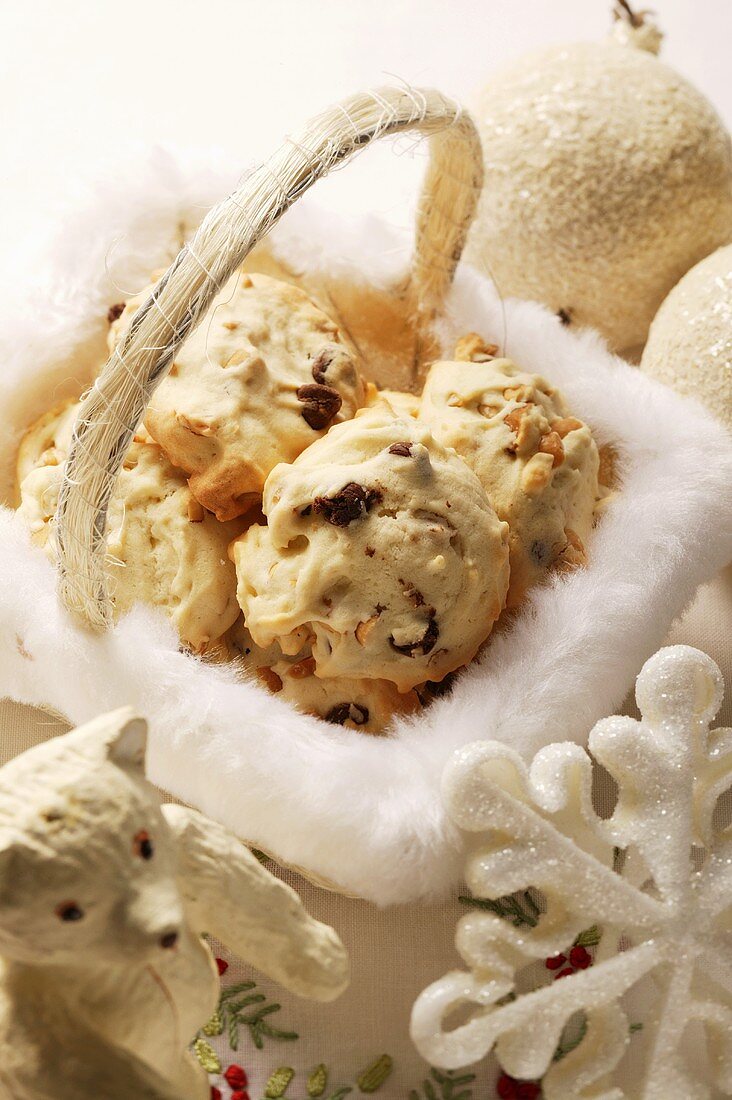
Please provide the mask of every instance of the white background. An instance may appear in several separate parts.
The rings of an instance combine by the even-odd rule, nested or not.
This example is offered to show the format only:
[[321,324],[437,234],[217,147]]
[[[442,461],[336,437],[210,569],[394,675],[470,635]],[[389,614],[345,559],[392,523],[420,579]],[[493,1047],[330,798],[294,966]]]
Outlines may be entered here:
[[[242,170],[274,148],[283,136],[320,107],[355,90],[398,78],[414,84],[431,84],[464,100],[496,67],[524,51],[549,43],[601,37],[610,26],[610,0],[173,0],[0,0],[0,249],[23,250],[33,235],[46,232],[54,201],[137,144],[217,146]],[[732,81],[729,76],[732,11],[730,0],[650,0],[667,35],[662,57],[692,79],[711,98],[729,125],[732,121]],[[412,154],[411,143],[373,150],[320,189],[320,199],[339,207],[365,204],[393,220],[404,221],[423,157]]]

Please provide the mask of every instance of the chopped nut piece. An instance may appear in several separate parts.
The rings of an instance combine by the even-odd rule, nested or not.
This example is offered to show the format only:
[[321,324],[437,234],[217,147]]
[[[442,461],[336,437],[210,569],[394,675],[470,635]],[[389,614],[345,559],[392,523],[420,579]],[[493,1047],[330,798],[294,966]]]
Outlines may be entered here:
[[497,345],[486,343],[478,333],[468,333],[457,342],[454,357],[456,361],[469,362],[485,362],[497,357],[499,349]]
[[283,684],[281,679],[275,670],[269,667],[264,666],[257,669],[256,673],[258,677],[272,693],[277,693],[282,690]]
[[521,480],[521,486],[524,492],[530,496],[537,494],[544,490],[551,479],[554,464],[552,456],[546,453],[538,452],[531,458],[522,471]]
[[369,636],[377,622],[379,617],[377,614],[367,620],[361,621],[356,628],[355,635],[358,642],[361,646],[365,645]]
[[599,465],[598,478],[600,485],[609,489],[615,488],[617,481],[617,466],[618,454],[614,447],[610,444],[606,444],[599,448],[599,455],[600,461]]
[[513,400],[519,403],[533,403],[534,393],[532,386],[522,385],[517,387],[509,387],[503,390],[504,398],[508,401]]
[[213,434],[212,429],[208,424],[201,420],[194,420],[180,412],[176,414],[176,418],[183,428],[195,435],[205,437]]
[[188,509],[187,509],[189,521],[196,523],[203,522],[205,513],[203,508],[198,501],[193,498],[192,497],[188,504]]
[[236,366],[248,361],[251,357],[251,353],[243,349],[237,349],[227,361],[225,365],[228,367]]
[[553,461],[554,468],[561,466],[565,459],[564,449],[561,438],[556,431],[551,431],[541,437],[538,448],[540,452],[552,455]]
[[556,432],[562,439],[571,432],[584,427],[583,423],[579,420],[573,417],[567,417],[554,420],[551,425],[552,431]]
[[567,543],[557,558],[557,564],[559,568],[569,569],[585,565],[587,561],[587,557],[585,548],[577,533],[570,528],[565,528],[565,535],[567,539]]
[[517,407],[509,412],[504,418],[504,422],[516,435],[516,439],[515,444],[509,445],[508,449],[514,452],[524,449],[529,442],[532,434],[532,426],[530,421],[525,419],[526,414],[531,407],[528,403]]

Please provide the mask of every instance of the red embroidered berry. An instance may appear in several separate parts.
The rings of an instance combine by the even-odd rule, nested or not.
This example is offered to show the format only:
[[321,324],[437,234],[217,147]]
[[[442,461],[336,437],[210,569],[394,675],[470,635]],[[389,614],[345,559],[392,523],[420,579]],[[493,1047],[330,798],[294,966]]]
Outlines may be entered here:
[[230,1100],[251,1100],[248,1092],[241,1090],[236,1090],[238,1091],[232,1092]]
[[228,962],[221,958],[218,957],[214,959],[220,976],[221,976],[228,970],[229,966]]
[[531,1082],[524,1082],[517,1085],[516,1100],[539,1100],[541,1093],[541,1089],[538,1084]]
[[576,945],[571,948],[569,959],[572,966],[576,969],[585,969],[592,965],[592,957],[584,946]]
[[215,1086],[211,1086],[210,1095],[210,1100],[222,1100],[222,1094],[220,1090]]
[[555,956],[545,959],[545,965],[548,970],[557,970],[565,964],[567,960],[566,956],[563,954],[559,954]]
[[556,974],[554,979],[555,981],[559,979],[574,975],[574,970],[570,967],[568,967]]
[[497,1096],[502,1100],[517,1100],[517,1083],[513,1078],[506,1074],[502,1074],[498,1079],[496,1086]]
[[236,1064],[232,1064],[227,1069],[224,1074],[225,1079],[231,1088],[235,1090],[240,1090],[246,1088],[248,1081],[247,1075],[242,1067]]

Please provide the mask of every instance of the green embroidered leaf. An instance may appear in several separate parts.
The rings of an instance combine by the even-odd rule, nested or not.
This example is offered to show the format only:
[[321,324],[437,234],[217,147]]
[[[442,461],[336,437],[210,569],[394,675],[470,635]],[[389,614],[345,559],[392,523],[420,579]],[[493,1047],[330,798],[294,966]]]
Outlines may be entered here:
[[205,1071],[210,1074],[216,1074],[221,1072],[222,1066],[212,1046],[205,1039],[199,1038],[194,1041],[193,1048],[194,1052],[199,1062]]
[[393,1069],[393,1059],[387,1054],[383,1054],[357,1077],[357,1084],[361,1092],[367,1094],[373,1093],[377,1091],[390,1075]]
[[259,1026],[262,1034],[274,1039],[282,1041],[293,1041],[299,1039],[299,1034],[293,1031],[286,1031],[275,1028],[265,1023],[261,1023]]
[[290,1083],[295,1075],[295,1071],[289,1067],[279,1067],[269,1078],[265,1088],[265,1096],[266,1100],[280,1100],[284,1095]]
[[320,1063],[312,1072],[308,1077],[307,1086],[307,1094],[309,1098],[314,1098],[321,1097],[324,1092],[327,1085],[327,1069],[324,1063]]
[[458,1093],[453,1091],[464,1085],[470,1085],[476,1078],[476,1074],[466,1073],[456,1076],[455,1071],[443,1072],[433,1067],[430,1071],[431,1078],[439,1085],[439,1096],[431,1079],[427,1079],[422,1083],[423,1098],[417,1090],[412,1090],[409,1095],[409,1100],[450,1100],[472,1100],[473,1093],[471,1088],[467,1088]]
[[209,1021],[205,1024],[201,1030],[204,1035],[211,1037],[221,1035],[224,1029],[223,1021],[219,1011],[216,1010]]
[[574,941],[573,946],[593,947],[597,946],[601,941],[602,931],[596,924],[579,933]]
[[528,889],[516,895],[508,895],[495,899],[486,899],[467,896],[460,896],[458,900],[462,903],[478,909],[492,912],[501,918],[509,920],[517,927],[524,925],[536,928],[541,912]]
[[553,1061],[556,1062],[560,1061],[579,1046],[586,1034],[588,1029],[588,1025],[586,1016],[583,1012],[579,1019],[570,1019],[562,1034],[559,1044],[553,1056]]
[[632,1034],[641,1031],[644,1027],[643,1023],[638,1022],[636,1023],[631,1023],[629,1027],[629,1032]]
[[[244,1027],[248,1028],[252,1042],[258,1050],[263,1049],[265,1037],[283,1041],[297,1040],[298,1036],[296,1032],[281,1030],[272,1026],[265,1019],[279,1011],[281,1007],[278,1003],[267,1004],[265,995],[256,991],[256,981],[244,981],[231,986],[223,990],[220,997],[218,1013],[221,1024],[221,1030],[214,1033],[219,1034],[226,1031],[230,1048],[234,1051],[238,1050],[240,1029]],[[250,1012],[244,1011],[251,1008]]]
[[252,981],[244,981],[232,985],[222,990],[220,997],[220,1005],[225,1003],[242,992],[249,991],[256,987],[256,982]]
[[338,1089],[333,1093],[331,1095],[327,1100],[341,1100],[353,1091],[352,1086],[343,1086]]
[[240,999],[230,1005],[228,1011],[233,1014],[239,1014],[243,1008],[253,1004],[261,1003],[266,1001],[266,997],[262,994],[251,994],[248,996]]
[[239,1028],[237,1018],[234,1016],[229,1016],[227,1023],[227,1027],[229,1044],[232,1051],[238,1051]]

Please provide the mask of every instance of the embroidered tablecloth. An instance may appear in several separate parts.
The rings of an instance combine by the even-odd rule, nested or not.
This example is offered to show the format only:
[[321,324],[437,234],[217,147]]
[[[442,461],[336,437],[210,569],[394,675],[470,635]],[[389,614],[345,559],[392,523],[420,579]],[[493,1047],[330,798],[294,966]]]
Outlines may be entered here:
[[[225,996],[220,1017],[199,1034],[198,1053],[210,1067],[213,1097],[218,1089],[223,1100],[285,1096],[287,1100],[303,1100],[310,1095],[339,1100],[351,1093],[355,1098],[374,1091],[383,1100],[409,1097],[413,1090],[419,1100],[484,1100],[498,1096],[498,1070],[492,1061],[441,1081],[417,1054],[408,1038],[409,1015],[414,998],[429,982],[461,963],[453,945],[454,926],[465,907],[456,896],[434,905],[393,907],[386,910],[322,891],[288,870],[278,873],[298,891],[312,914],[335,927],[351,955],[352,981],[349,990],[332,1005],[315,1005],[293,997],[231,956],[221,944],[211,945],[219,959]],[[711,584],[701,589],[693,606],[671,632],[669,642],[684,642],[706,650],[721,667],[728,691],[718,725],[732,725],[732,570],[731,566]],[[64,726],[48,714],[7,702],[0,704],[0,760],[5,761],[36,742],[63,731]],[[521,1100],[531,1100],[539,1091],[508,1092],[505,1081],[500,1090]]]

